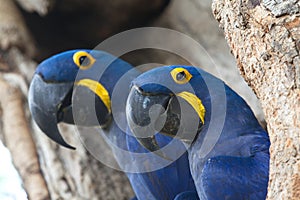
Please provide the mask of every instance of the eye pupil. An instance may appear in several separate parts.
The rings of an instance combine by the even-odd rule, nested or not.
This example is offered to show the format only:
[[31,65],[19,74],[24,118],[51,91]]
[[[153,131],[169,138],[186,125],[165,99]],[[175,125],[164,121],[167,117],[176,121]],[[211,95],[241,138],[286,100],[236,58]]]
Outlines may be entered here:
[[184,80],[186,78],[186,74],[182,71],[178,73],[177,72],[176,79],[179,81]]
[[79,64],[82,66],[88,66],[90,63],[90,59],[86,56],[81,56],[79,59]]

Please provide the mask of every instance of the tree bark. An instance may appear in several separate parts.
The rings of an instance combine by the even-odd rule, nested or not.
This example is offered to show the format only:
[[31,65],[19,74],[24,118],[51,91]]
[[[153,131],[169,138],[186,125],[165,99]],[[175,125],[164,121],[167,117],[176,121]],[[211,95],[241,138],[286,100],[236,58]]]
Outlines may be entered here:
[[[1,89],[0,94],[0,102],[2,110],[3,130],[5,141],[5,143],[10,150],[13,158],[13,161],[21,176],[22,176],[25,188],[30,199],[38,199],[42,200],[49,199],[49,195],[44,178],[43,178],[38,160],[37,153],[35,149],[35,145],[30,134],[30,130],[28,124],[23,108],[23,104],[21,91],[16,87],[10,84],[6,81],[3,76],[0,80],[0,85]],[[15,75],[14,79],[22,78]]]
[[223,29],[228,43],[244,78],[259,98],[266,117],[267,125],[271,143],[270,151],[271,155],[270,168],[270,176],[268,192],[268,199],[300,199],[300,92],[300,59],[299,55],[300,43],[300,16],[299,18],[300,1],[294,0],[285,1],[263,0],[243,0],[239,1],[219,0],[213,1],[213,13]]

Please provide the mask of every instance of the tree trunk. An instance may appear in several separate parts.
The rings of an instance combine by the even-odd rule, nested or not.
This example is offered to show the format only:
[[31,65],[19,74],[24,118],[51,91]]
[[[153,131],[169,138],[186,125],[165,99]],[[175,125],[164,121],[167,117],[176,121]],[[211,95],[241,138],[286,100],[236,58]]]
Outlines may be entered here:
[[20,79],[20,81],[24,83],[22,78],[15,74],[14,75],[10,74],[9,76],[2,75],[0,82],[1,91],[0,94],[0,102],[2,109],[2,115],[3,131],[6,145],[10,149],[13,156],[13,161],[15,165],[18,169],[20,174],[23,178],[24,185],[27,192],[29,198],[44,199],[49,199],[49,194],[46,185],[45,181],[42,176],[34,143],[32,139],[26,117],[23,108],[22,94],[19,88],[10,83],[12,78],[16,79],[16,80]]
[[238,1],[220,0],[215,0],[213,4],[213,12],[220,25],[224,30],[225,36],[244,78],[259,98],[266,117],[267,125],[271,143],[270,151],[271,155],[270,168],[270,176],[268,192],[268,199],[300,199],[300,87],[300,59],[299,55],[300,45],[300,19],[299,15],[300,5],[300,1],[294,0],[281,1],[269,0],[242,0]]

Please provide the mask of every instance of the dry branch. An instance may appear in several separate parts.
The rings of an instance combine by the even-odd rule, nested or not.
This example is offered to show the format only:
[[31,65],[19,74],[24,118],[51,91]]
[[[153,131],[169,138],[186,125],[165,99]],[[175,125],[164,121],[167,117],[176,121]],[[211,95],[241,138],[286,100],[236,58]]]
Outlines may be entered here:
[[42,170],[48,186],[51,195],[51,199],[56,200],[64,199],[73,200],[81,199],[92,200],[100,200],[104,199],[111,200],[118,199],[122,200],[129,199],[133,196],[132,190],[124,173],[115,170],[105,166],[99,161],[93,158],[82,145],[76,133],[76,129],[70,125],[64,125],[60,126],[61,131],[68,142],[76,147],[75,151],[64,148],[57,145],[46,136],[34,125],[33,128],[33,132],[39,153]]
[[18,88],[11,85],[1,78],[0,81],[0,102],[2,110],[3,130],[5,139],[5,143],[10,151],[13,157],[13,161],[21,176],[24,184],[25,189],[30,199],[34,199],[41,200],[49,199],[49,195],[46,184],[42,176],[34,143],[31,136],[28,125],[23,108],[22,94]]

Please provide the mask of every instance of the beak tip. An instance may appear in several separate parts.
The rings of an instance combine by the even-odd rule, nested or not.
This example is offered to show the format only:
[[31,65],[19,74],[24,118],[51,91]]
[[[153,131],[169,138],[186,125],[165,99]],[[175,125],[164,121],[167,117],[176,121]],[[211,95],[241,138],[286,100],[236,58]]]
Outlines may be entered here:
[[136,138],[141,145],[150,152],[153,153],[161,158],[165,159],[169,161],[173,161],[173,159],[172,159],[168,156],[162,150],[158,144],[154,136],[153,137],[141,138]]
[[72,150],[76,150],[76,148],[72,146],[65,142],[63,143],[58,143],[68,149]]
[[66,148],[73,150],[77,149],[71,145],[68,144],[61,135],[56,125],[55,127],[53,123],[52,126],[50,126],[45,129],[42,129],[45,127],[43,127],[38,124],[38,126],[44,134],[48,136],[51,140],[60,145]]
[[71,146],[67,146],[68,149],[72,150],[76,150],[76,148],[70,145]]

